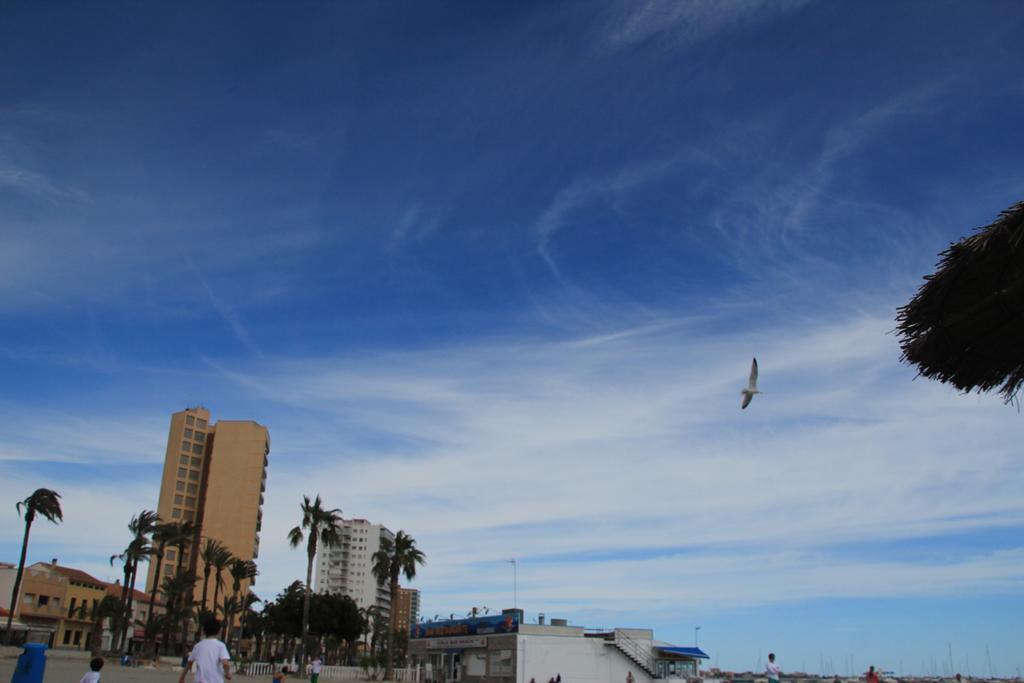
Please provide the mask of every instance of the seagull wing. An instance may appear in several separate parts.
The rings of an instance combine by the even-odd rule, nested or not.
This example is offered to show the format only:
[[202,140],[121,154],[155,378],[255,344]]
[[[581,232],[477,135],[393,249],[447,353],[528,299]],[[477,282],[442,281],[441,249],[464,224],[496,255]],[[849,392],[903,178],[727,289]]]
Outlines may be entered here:
[[758,376],[758,366],[756,358],[753,358],[749,379],[749,385],[748,385],[750,389],[756,389],[757,382]]
[[752,401],[753,394],[746,391],[742,391],[743,397],[742,402],[741,409],[746,409]]

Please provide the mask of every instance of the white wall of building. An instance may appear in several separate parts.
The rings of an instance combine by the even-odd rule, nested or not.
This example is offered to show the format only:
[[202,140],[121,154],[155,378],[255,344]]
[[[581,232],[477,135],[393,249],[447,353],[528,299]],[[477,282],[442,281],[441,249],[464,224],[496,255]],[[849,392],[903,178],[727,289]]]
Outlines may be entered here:
[[321,593],[334,592],[349,595],[361,609],[376,605],[386,613],[390,611],[390,603],[387,585],[381,588],[373,575],[373,555],[380,547],[380,537],[385,536],[393,539],[393,533],[380,524],[373,524],[364,519],[343,519],[342,544],[329,549],[321,548],[318,552],[315,564],[314,590]]
[[571,683],[625,683],[628,673],[632,672],[635,683],[652,683],[654,679],[628,659],[624,654],[601,638],[587,638],[568,635],[563,637],[519,633],[517,659],[518,683],[530,683],[532,678],[537,683],[548,683],[549,679],[561,675],[563,681]]

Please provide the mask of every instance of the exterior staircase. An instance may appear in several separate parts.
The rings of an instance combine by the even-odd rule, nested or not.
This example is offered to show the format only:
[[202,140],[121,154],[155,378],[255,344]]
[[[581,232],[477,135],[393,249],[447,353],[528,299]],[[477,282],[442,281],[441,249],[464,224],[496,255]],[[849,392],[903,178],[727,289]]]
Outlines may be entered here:
[[606,641],[607,644],[612,645],[631,661],[635,663],[639,668],[653,678],[658,678],[654,658],[651,654],[650,648],[642,644],[620,632],[616,631],[613,639]]

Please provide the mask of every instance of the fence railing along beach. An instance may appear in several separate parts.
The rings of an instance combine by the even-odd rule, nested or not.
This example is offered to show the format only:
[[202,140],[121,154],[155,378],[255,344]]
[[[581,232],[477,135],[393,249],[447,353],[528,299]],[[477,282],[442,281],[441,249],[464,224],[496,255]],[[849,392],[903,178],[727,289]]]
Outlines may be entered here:
[[[361,667],[353,666],[321,666],[320,679],[362,681],[378,681],[383,679],[384,669],[372,669],[366,670]],[[272,664],[268,662],[249,662],[238,664],[235,669],[246,676],[271,678],[275,670],[283,666],[289,666],[289,671],[293,672],[295,667],[284,664]],[[403,683],[420,683],[419,669],[395,668],[392,680]]]

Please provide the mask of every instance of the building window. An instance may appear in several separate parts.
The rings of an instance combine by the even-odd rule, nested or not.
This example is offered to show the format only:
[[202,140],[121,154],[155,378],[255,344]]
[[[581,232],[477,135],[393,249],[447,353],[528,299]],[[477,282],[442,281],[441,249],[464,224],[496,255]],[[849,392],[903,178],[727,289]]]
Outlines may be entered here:
[[167,550],[166,553],[166,559],[170,561],[174,561],[176,558],[176,551],[174,550]]
[[188,478],[193,481],[198,481],[199,479],[199,472],[195,470],[190,470],[188,473]]
[[179,478],[183,478],[187,476],[187,470],[184,468],[179,468],[178,471],[178,476]]
[[181,509],[175,507],[172,511],[172,518],[177,519],[181,518]]
[[191,510],[186,510],[184,514],[186,520],[189,521],[193,521],[194,517],[194,512]]
[[192,494],[196,494],[197,492],[197,485],[195,484],[188,484],[187,491],[188,493]]
[[183,504],[183,496],[181,495],[175,495],[174,498],[174,504],[179,505]]
[[192,452],[195,454],[202,454],[203,450],[203,444],[197,443],[196,443],[192,445]]
[[81,643],[81,638],[82,632],[80,631],[75,631],[74,635],[73,644],[77,646]]
[[66,629],[64,633],[63,644],[66,645],[70,644],[71,632],[72,631],[67,630]]
[[181,450],[187,452],[190,450],[191,445],[189,441],[183,441]]
[[200,466],[201,460],[199,457],[192,457],[191,460],[191,465],[198,468]]
[[26,604],[33,604],[36,598],[36,594],[30,594],[26,593],[24,596],[23,601]]
[[191,507],[195,507],[196,503],[196,501],[195,497],[186,497],[185,502],[186,505]]
[[206,427],[206,420],[200,418],[196,420],[196,427],[200,429],[205,429]]
[[189,415],[187,416],[186,417],[186,423],[189,427],[190,426],[194,425],[195,419],[193,416]]
[[201,443],[205,441],[205,436],[207,435],[203,432],[196,431],[194,436],[194,440]]
[[170,564],[165,565],[164,574],[167,577],[173,577],[175,572],[175,565]]
[[184,437],[188,439],[192,439],[193,437],[193,430],[191,429],[186,428],[184,431]]
[[38,598],[37,606],[44,606],[48,605],[49,601],[49,596],[44,595],[40,595]]
[[70,602],[69,607],[68,616],[73,618],[76,602],[77,599],[73,597]]
[[189,463],[189,456],[185,455],[181,455],[179,458],[179,463],[182,465],[188,465]]
[[185,482],[183,481],[177,481],[176,484],[176,490],[179,491],[184,491],[185,489]]

